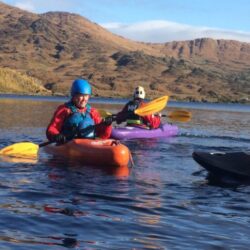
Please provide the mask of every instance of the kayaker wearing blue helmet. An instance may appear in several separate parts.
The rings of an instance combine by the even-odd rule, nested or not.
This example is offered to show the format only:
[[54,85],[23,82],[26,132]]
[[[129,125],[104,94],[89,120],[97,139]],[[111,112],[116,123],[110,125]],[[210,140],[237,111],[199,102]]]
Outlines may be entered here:
[[[64,143],[68,140],[75,138],[92,138],[99,137],[103,139],[109,138],[111,133],[112,127],[111,125],[112,121],[112,117],[108,117],[104,119],[102,119],[98,111],[94,108],[89,105],[88,102],[92,92],[91,86],[87,80],[81,79],[77,79],[73,81],[71,89],[71,99],[70,101],[59,106],[55,112],[53,117],[47,129],[46,134],[49,141],[53,141],[59,143]],[[97,124],[99,126],[92,126]]]
[[128,102],[124,107],[121,112],[118,113],[116,119],[117,124],[119,124],[126,121],[127,122],[127,126],[132,126],[148,128],[152,129],[157,128],[159,127],[161,123],[161,119],[159,114],[153,114],[145,116],[139,116],[134,113],[134,109],[135,110],[140,107],[142,107],[147,103],[144,101],[146,94],[144,88],[141,86],[137,86],[134,91],[133,98],[133,99]]

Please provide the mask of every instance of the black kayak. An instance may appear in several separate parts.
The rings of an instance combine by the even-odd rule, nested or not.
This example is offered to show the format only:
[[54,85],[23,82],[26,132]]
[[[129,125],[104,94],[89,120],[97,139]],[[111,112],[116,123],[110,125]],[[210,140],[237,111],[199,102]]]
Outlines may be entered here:
[[194,160],[211,173],[216,176],[223,176],[227,175],[238,178],[250,179],[250,153],[242,152],[226,152],[228,153],[220,152],[210,152],[212,153],[207,152],[195,151],[192,156]]

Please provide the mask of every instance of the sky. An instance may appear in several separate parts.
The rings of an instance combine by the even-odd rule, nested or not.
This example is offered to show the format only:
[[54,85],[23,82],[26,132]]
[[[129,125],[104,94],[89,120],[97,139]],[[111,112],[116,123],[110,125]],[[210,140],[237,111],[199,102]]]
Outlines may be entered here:
[[216,39],[223,39],[236,40],[250,43],[250,0],[49,0],[0,0],[5,3],[35,13],[44,13],[50,11],[65,11],[78,14],[103,27],[115,34],[137,41],[159,43],[188,40],[206,37]]

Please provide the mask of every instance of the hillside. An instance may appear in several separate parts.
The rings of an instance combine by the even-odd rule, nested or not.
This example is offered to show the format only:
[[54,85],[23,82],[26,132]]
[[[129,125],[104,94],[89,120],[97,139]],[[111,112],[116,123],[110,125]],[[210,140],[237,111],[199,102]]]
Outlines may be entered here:
[[24,74],[11,69],[5,68],[0,68],[0,88],[2,93],[20,94],[39,95],[49,95],[52,93],[51,92],[42,86],[40,82],[36,79],[32,77],[28,76]]
[[132,89],[139,84],[146,88],[148,96],[153,97],[160,96],[164,93],[170,95],[172,99],[181,100],[235,102],[250,102],[250,44],[226,40],[216,40],[204,38],[191,41],[174,42],[162,44],[155,44],[135,42],[113,34],[96,24],[78,15],[62,12],[51,12],[39,15],[27,12],[0,2],[0,67],[8,67],[38,79],[42,85],[54,94],[59,93],[67,94],[73,78],[82,77],[87,79],[94,85],[94,95],[99,96],[123,97],[131,95]]

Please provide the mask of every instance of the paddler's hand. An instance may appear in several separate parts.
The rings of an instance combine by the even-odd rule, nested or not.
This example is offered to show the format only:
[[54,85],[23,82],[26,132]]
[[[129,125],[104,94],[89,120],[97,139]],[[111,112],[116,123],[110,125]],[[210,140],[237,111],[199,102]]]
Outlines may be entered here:
[[104,118],[103,118],[102,122],[106,125],[108,126],[112,124],[113,120],[113,117],[112,116],[108,116]]
[[124,112],[120,112],[122,113],[118,113],[118,114],[115,118],[115,120],[117,124],[121,124],[121,123],[126,121],[128,118],[128,113]]
[[58,134],[54,136],[54,141],[59,144],[62,144],[66,142],[67,141],[66,137],[62,134]]
[[162,117],[161,116],[163,115],[160,113],[155,113],[154,116]]

